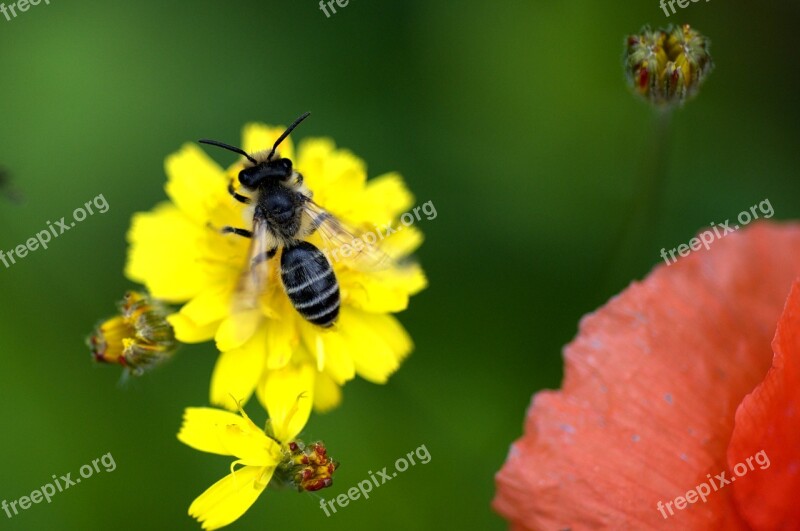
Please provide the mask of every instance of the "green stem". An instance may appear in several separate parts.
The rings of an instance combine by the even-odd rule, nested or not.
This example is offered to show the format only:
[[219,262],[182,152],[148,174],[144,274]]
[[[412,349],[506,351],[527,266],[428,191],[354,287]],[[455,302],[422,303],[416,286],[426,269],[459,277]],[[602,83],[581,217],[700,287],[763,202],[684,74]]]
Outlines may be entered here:
[[653,232],[658,225],[661,205],[659,199],[665,185],[669,167],[670,130],[672,115],[672,109],[669,107],[657,110],[654,139],[655,143],[649,168],[648,175],[644,175],[645,190],[643,194],[643,201],[638,204],[645,212],[639,212],[636,217],[644,221],[647,234]]
[[661,204],[660,199],[667,177],[669,167],[670,133],[672,108],[657,109],[653,133],[653,143],[642,167],[642,175],[638,182],[640,187],[633,199],[633,203],[611,247],[612,251],[602,285],[605,290],[617,290],[633,277],[641,277],[652,264],[658,259],[658,255],[646,256],[650,251],[652,239],[659,222]]

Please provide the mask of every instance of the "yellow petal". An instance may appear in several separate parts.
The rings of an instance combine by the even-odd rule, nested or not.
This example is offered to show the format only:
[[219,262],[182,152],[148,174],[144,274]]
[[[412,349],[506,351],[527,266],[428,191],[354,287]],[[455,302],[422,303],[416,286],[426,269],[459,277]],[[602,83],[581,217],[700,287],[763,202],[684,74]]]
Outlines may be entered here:
[[165,167],[168,178],[165,190],[176,206],[199,226],[204,226],[210,219],[209,212],[219,203],[226,201],[228,179],[223,170],[198,146],[194,144],[185,144],[179,151],[166,158]]
[[315,368],[309,363],[298,366],[288,366],[280,370],[268,371],[267,375],[259,389],[259,398],[266,408],[270,417],[274,434],[277,439],[283,443],[291,441],[303,428],[308,420],[313,403]]
[[180,309],[180,313],[189,319],[197,326],[202,326],[216,322],[217,324],[230,312],[233,282],[228,285],[209,287],[200,293]]
[[188,514],[202,523],[202,528],[208,530],[221,528],[233,522],[243,515],[256,500],[269,482],[275,469],[252,466],[246,466],[227,476],[213,485],[191,503]]
[[397,173],[388,173],[369,180],[358,204],[358,220],[367,220],[371,223],[380,225],[390,223],[413,206],[414,198],[405,185],[401,176]]
[[[251,154],[255,152],[271,149],[274,143],[286,129],[286,127],[280,126],[274,127],[266,125],[262,123],[249,123],[244,126],[242,133],[242,149]],[[285,158],[294,159],[293,140],[288,136],[281,144],[278,149],[280,156]]]
[[353,198],[359,196],[363,190],[366,180],[366,167],[363,161],[348,151],[335,149],[335,145],[330,139],[322,138],[311,138],[303,141],[300,145],[298,151],[297,168],[304,176],[305,182],[314,193],[314,200],[323,207],[346,220],[355,205]]
[[[420,230],[413,226],[403,226],[401,223],[397,228],[396,232],[390,234],[380,242],[380,249],[389,256],[397,260],[413,253],[422,243],[424,238]],[[381,228],[382,233],[386,232]]]
[[326,373],[317,373],[315,384],[314,399],[314,409],[322,414],[338,406],[341,401],[342,395],[340,386]]
[[318,327],[304,321],[300,325],[304,346],[307,351],[315,353],[318,367],[326,373],[337,383],[341,385],[355,376],[355,367],[349,351],[349,346],[344,335],[340,332],[338,326],[331,330],[322,330]]
[[227,434],[226,430],[230,426],[236,426],[243,432],[261,435],[268,440],[264,433],[248,419],[237,414],[222,410],[211,408],[185,408],[183,422],[177,439],[191,447],[201,451],[223,455],[234,455],[229,451],[225,441]]
[[281,452],[280,445],[270,438],[263,431],[254,432],[250,430],[245,430],[239,426],[229,425],[225,427],[222,443],[230,454],[238,458],[235,464],[239,464],[251,466],[276,466],[281,460]]
[[271,439],[248,418],[242,412],[243,416],[212,408],[186,408],[184,415],[184,421],[177,438],[189,446],[202,451],[224,455],[231,455],[238,458],[237,464],[260,466],[275,466],[281,459],[281,446]]
[[[328,138],[307,138],[300,142],[299,146],[297,159],[294,164],[304,175],[305,182],[316,194],[320,186],[327,184],[326,179],[327,160],[336,149],[334,142]],[[309,179],[313,181],[313,185],[309,183]]]
[[365,323],[373,329],[387,344],[398,361],[404,360],[411,352],[414,346],[411,338],[398,319],[390,315],[383,315],[366,313],[362,317]]
[[399,323],[391,315],[373,314],[350,308],[344,307],[340,319],[341,329],[350,345],[350,351],[357,373],[366,380],[376,383],[385,383],[390,375],[398,368],[401,360],[409,354],[413,346],[408,335]]
[[130,244],[125,274],[132,280],[145,284],[152,297],[170,302],[182,302],[200,293],[207,286],[208,278],[202,268],[198,267],[198,262],[202,257],[199,251],[204,237],[202,230],[174,206],[168,203],[162,203],[151,212],[134,214],[128,237]]
[[[269,370],[281,369],[287,365],[292,357],[293,353],[297,350],[299,343],[299,339],[294,317],[284,316],[284,318],[279,320],[270,320],[267,325],[266,350],[267,355],[266,368]],[[295,311],[286,305],[286,311]]]
[[410,265],[372,273],[366,273],[349,270],[343,270],[339,276],[342,298],[347,304],[359,309],[374,313],[398,312],[407,309],[410,296],[424,289],[427,285],[427,280],[418,264]]
[[213,323],[203,326],[198,326],[192,321],[180,313],[176,313],[168,316],[168,321],[172,326],[175,332],[175,336],[181,343],[198,343],[207,341],[211,339],[215,336],[218,327],[218,323]]
[[254,309],[237,312],[232,314],[222,321],[215,338],[217,348],[221,351],[228,351],[242,346],[246,342],[251,339],[258,329],[263,320],[263,315],[260,309]]
[[221,352],[214,369],[211,382],[210,399],[212,404],[221,406],[231,410],[236,410],[239,404],[235,400],[245,404],[251,396],[261,378],[266,358],[266,329],[262,327],[252,338],[240,347]]

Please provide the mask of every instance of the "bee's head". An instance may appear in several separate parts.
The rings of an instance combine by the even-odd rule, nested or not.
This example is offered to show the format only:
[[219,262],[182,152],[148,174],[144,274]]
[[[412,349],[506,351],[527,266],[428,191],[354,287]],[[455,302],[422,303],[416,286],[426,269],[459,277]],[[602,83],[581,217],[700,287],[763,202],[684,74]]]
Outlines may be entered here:
[[199,140],[200,143],[212,145],[243,155],[247,160],[246,167],[240,171],[238,177],[241,184],[246,188],[253,190],[268,181],[286,181],[294,174],[291,160],[287,158],[281,158],[277,153],[277,148],[296,126],[311,114],[306,112],[295,120],[277,140],[270,151],[266,151],[251,155],[240,148],[212,140]]
[[241,184],[246,188],[253,190],[268,181],[286,181],[292,176],[293,170],[293,166],[291,160],[287,158],[277,158],[273,160],[269,160],[247,167],[239,172],[238,178]]

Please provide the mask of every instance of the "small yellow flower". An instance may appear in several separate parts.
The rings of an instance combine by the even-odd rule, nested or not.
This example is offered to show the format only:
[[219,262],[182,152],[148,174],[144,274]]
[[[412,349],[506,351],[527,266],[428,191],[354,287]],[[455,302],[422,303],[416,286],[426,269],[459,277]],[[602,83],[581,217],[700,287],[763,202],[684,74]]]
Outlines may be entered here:
[[709,51],[709,40],[697,31],[686,24],[681,26],[671,25],[665,30],[652,31],[649,27],[645,27],[639,35],[630,35],[627,40],[626,63],[626,71],[630,85],[641,96],[657,106],[682,104],[695,95],[714,65]]
[[[188,513],[202,524],[203,529],[217,529],[233,522],[246,512],[271,481],[274,486],[292,485],[299,491],[314,491],[332,485],[332,475],[339,464],[328,458],[323,443],[314,443],[308,446],[294,439],[307,421],[312,406],[302,391],[293,400],[288,392],[279,403],[275,403],[265,430],[258,428],[240,407],[239,415],[223,410],[208,408],[186,408],[178,440],[197,450],[238,458],[230,465],[231,473],[210,487],[191,504]],[[292,391],[299,391],[301,387],[290,385]]]
[[[419,265],[397,265],[378,271],[363,271],[345,260],[331,261],[341,289],[341,309],[337,324],[330,330],[309,324],[294,310],[281,285],[278,268],[272,266],[266,289],[255,310],[236,311],[233,303],[238,282],[248,267],[248,239],[219,233],[219,226],[252,227],[252,215],[228,193],[227,186],[243,167],[241,161],[223,171],[198,145],[188,144],[166,160],[167,193],[171,200],[149,212],[135,214],[129,234],[130,247],[126,271],[128,277],[145,285],[155,297],[174,303],[189,302],[169,318],[180,341],[190,343],[214,339],[221,353],[212,376],[210,402],[234,410],[230,394],[248,400],[254,391],[269,410],[270,401],[278,400],[284,378],[302,378],[316,409],[324,412],[341,402],[341,386],[357,374],[374,383],[385,383],[412,349],[412,341],[392,314],[406,309],[410,296],[425,288],[427,282]],[[420,245],[422,236],[414,227],[400,226],[396,219],[414,203],[400,176],[392,173],[367,181],[366,164],[350,152],[337,148],[330,139],[306,139],[295,151],[290,137],[280,145],[281,156],[290,158],[314,195],[314,201],[351,227],[376,234],[381,250],[395,258],[404,258]],[[244,126],[242,148],[250,154],[270,147],[285,128],[251,124]],[[400,230],[384,238],[386,224]],[[319,233],[307,240],[323,248]]]
[[138,292],[128,291],[119,305],[120,313],[98,325],[87,341],[95,361],[102,363],[111,363],[121,365],[136,377],[172,356],[177,347],[173,329],[167,321],[167,311],[161,304]]

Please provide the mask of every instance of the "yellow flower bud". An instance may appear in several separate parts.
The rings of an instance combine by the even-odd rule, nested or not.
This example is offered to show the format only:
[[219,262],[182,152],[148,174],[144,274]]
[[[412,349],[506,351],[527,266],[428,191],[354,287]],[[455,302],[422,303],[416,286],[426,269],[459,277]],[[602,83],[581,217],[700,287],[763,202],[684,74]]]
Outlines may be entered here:
[[173,354],[177,346],[172,327],[166,320],[167,312],[161,305],[140,292],[128,291],[119,305],[120,313],[98,325],[87,341],[96,362],[120,364],[136,376],[141,375],[146,370],[168,358]]

